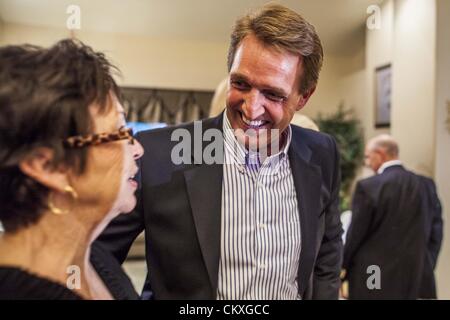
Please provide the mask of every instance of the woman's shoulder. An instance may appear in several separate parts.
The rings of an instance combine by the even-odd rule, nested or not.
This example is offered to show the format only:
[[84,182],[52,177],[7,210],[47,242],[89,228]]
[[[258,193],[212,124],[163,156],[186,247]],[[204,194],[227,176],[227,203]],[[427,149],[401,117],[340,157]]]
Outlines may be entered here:
[[20,268],[7,266],[0,266],[0,300],[77,300],[82,299],[81,297],[69,289],[60,284],[31,273]]

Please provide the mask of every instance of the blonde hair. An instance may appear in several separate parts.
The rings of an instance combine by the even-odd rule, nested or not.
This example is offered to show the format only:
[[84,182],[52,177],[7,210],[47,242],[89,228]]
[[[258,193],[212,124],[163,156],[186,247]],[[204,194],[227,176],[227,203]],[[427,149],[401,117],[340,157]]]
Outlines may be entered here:
[[320,131],[319,128],[313,120],[306,116],[297,112],[298,113],[295,113],[290,123],[298,126],[316,131]]
[[228,85],[228,77],[224,78],[217,87],[214,94],[210,107],[209,116],[212,117],[218,116],[225,108],[226,106],[226,101]]

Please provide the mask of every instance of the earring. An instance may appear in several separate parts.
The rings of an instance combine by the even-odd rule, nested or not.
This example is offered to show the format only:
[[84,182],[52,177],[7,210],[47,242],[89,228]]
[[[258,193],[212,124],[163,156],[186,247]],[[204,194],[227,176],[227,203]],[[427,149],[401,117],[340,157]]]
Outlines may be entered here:
[[66,210],[56,207],[53,202],[52,197],[52,193],[50,193],[48,203],[48,207],[51,212],[56,215],[64,215],[70,212],[70,210],[73,206],[73,205],[78,198],[78,195],[74,189],[69,185],[68,185],[64,188],[64,192],[68,194],[72,197],[72,205],[70,209],[66,209]]

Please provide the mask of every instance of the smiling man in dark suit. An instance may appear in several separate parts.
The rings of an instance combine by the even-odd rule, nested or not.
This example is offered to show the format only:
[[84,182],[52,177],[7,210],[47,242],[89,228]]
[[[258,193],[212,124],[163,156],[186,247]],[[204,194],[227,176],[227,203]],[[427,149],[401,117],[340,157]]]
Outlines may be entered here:
[[[99,240],[111,250],[121,262],[125,259],[130,246],[137,235],[145,229],[148,272],[144,295],[159,299],[337,299],[340,285],[339,275],[342,255],[341,227],[338,208],[339,183],[339,154],[334,139],[328,135],[290,125],[294,113],[303,108],[316,88],[323,57],[321,42],[313,26],[292,10],[273,3],[236,21],[232,35],[228,56],[229,82],[226,111],[218,117],[184,125],[140,133],[137,137],[147,152],[140,161],[138,204],[133,214],[120,217],[111,223]],[[208,144],[205,137],[208,132],[219,133],[222,148],[216,148],[215,163],[203,160]],[[185,135],[193,137],[193,154],[174,161],[174,150],[180,147],[177,138]]]

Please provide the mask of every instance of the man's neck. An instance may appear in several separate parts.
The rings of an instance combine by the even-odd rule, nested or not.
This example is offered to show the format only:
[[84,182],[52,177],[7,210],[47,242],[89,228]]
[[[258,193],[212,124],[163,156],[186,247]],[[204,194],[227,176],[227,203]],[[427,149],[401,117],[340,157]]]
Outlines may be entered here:
[[377,171],[377,174],[381,174],[382,173],[389,167],[398,165],[402,165],[402,162],[397,158],[393,158],[395,159],[390,159],[384,162]]

